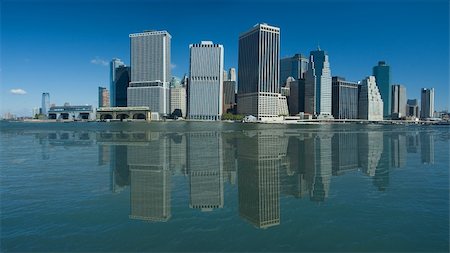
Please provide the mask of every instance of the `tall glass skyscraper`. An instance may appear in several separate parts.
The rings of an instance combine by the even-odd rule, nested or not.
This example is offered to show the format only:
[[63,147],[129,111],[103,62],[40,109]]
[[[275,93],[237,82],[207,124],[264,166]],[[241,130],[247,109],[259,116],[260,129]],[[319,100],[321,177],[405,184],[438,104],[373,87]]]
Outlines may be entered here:
[[377,86],[378,86],[384,105],[383,110],[383,115],[385,119],[391,115],[391,109],[392,97],[391,93],[392,89],[391,84],[391,73],[390,66],[385,63],[385,61],[379,61],[377,66],[373,66],[373,76],[375,76]]
[[[126,107],[127,105],[127,91],[130,81],[130,67],[123,65],[115,69],[115,80],[113,84],[115,90],[113,100],[114,98],[114,106],[117,107]],[[112,103],[111,106],[113,106]]]
[[392,88],[392,118],[401,118],[406,116],[407,102],[406,88],[402,85],[393,85]]
[[250,30],[240,35],[239,40],[238,79],[238,113],[248,115],[256,116],[260,120],[278,116],[278,101],[280,94],[279,76],[280,34],[280,28],[264,24],[257,24]]
[[145,31],[141,33],[130,34],[131,52],[131,81],[128,90],[128,96],[127,100],[128,106],[148,106],[152,112],[156,112],[166,116],[169,112],[169,84],[171,77],[171,65],[170,61],[171,41],[171,35],[166,31]]
[[358,119],[358,105],[359,85],[354,82],[346,81],[345,78],[336,76],[332,78],[332,114],[335,119]]
[[46,115],[47,117],[48,111],[50,108],[50,97],[49,93],[42,93],[41,111],[41,114]]
[[332,117],[332,111],[331,107],[332,101],[332,80],[330,66],[327,53],[319,48],[315,51],[311,51],[308,69],[305,75],[305,112],[321,117]]
[[116,87],[114,84],[114,83],[116,79],[116,69],[122,66],[126,66],[125,65],[120,59],[114,58],[113,58],[110,63],[110,106],[119,106],[117,105],[116,104]]

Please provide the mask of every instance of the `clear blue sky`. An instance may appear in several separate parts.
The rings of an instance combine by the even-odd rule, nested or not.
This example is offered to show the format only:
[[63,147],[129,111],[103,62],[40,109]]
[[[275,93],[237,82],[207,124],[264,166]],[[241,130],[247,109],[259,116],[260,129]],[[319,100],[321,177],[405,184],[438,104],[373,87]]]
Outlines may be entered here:
[[7,1],[1,0],[1,51],[0,114],[9,111],[18,115],[31,115],[31,108],[40,106],[42,92],[49,92],[53,103],[90,104],[97,105],[97,89],[100,85],[109,87],[109,67],[105,64],[113,57],[119,57],[129,65],[129,33],[139,32],[147,29],[166,30],[172,35],[172,74],[179,77],[188,72],[189,56],[189,45],[206,39],[225,45],[225,68],[237,67],[238,35],[257,23],[264,22],[281,28],[281,57],[288,56],[298,53],[308,54],[319,45],[329,53],[332,75],[344,76],[348,80],[357,81],[372,73],[372,68],[380,60],[384,60],[392,67],[392,82],[406,85],[408,98],[420,98],[420,87],[432,87],[436,89],[436,110],[449,109],[449,4],[448,0],[398,1],[244,1],[38,1]]

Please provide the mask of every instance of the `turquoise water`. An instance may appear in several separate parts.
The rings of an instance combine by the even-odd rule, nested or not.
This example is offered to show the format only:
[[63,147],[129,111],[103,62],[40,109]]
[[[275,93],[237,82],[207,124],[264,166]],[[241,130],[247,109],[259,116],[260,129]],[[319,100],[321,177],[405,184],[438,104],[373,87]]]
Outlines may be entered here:
[[364,251],[414,251],[449,252],[449,158],[450,128],[446,126],[318,125],[309,126],[184,122],[150,123],[14,123],[0,122],[1,252],[52,251],[196,251]]

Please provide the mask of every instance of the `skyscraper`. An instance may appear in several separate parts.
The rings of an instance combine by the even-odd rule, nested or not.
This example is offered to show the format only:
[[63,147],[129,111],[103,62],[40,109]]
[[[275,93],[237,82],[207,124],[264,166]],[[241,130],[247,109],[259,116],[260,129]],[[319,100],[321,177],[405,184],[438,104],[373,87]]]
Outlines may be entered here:
[[310,56],[308,69],[305,75],[305,112],[321,117],[331,117],[332,111],[331,107],[332,101],[332,82],[330,66],[327,53],[319,48],[315,51],[311,51]]
[[278,116],[278,102],[280,94],[279,76],[280,34],[280,28],[264,24],[257,24],[250,30],[240,35],[239,40],[238,75],[238,113],[248,115],[256,116],[260,120]]
[[180,86],[182,85],[178,85],[170,88],[170,113],[174,113],[175,110],[180,110],[181,115],[176,115],[178,116],[185,117],[187,112],[186,105],[187,101],[186,97],[186,87]]
[[334,76],[336,77],[332,77],[332,114],[335,119],[358,119],[358,105],[359,85],[354,82],[346,81],[345,78]]
[[406,116],[407,103],[406,88],[402,85],[393,85],[392,88],[392,108],[391,106],[392,112],[392,118],[401,118]]
[[236,81],[236,72],[235,68],[230,68],[228,72],[228,80],[231,81]]
[[236,112],[234,111],[236,103],[235,95],[236,87],[236,83],[237,82],[228,80],[223,82],[223,113],[232,113]]
[[189,105],[188,117],[191,119],[210,120],[220,120],[222,115],[223,97],[223,74],[224,50],[222,45],[218,44],[214,44],[210,41],[203,41],[199,44],[190,44],[190,66],[189,89],[189,97],[188,101]]
[[48,114],[48,110],[50,109],[50,97],[49,93],[42,93],[41,111],[41,114],[46,115]]
[[383,102],[375,80],[375,76],[370,76],[362,80],[361,85],[359,96],[359,108],[358,113],[360,119],[373,120],[371,121],[378,120],[383,120]]
[[125,65],[121,60],[117,58],[113,58],[110,63],[110,106],[117,106],[115,98],[116,98],[116,87],[114,83],[116,79],[116,70],[118,67],[125,66]]
[[385,63],[385,61],[379,61],[377,66],[373,66],[373,76],[375,76],[375,80],[379,89],[384,105],[383,108],[383,115],[385,118],[390,116],[391,112],[391,105],[392,101],[391,94],[392,89],[391,86],[391,75],[390,66]]
[[434,113],[434,88],[428,89],[430,88],[422,88],[421,91],[421,103],[420,114],[420,118],[424,119],[428,118],[432,118]]
[[295,55],[291,57],[283,58],[280,61],[280,83],[283,87],[284,86],[288,77],[292,77],[296,80],[303,79],[306,72],[308,68],[308,59],[304,56],[301,54],[295,54]]
[[115,78],[113,86],[114,86],[114,97],[113,95],[114,104],[111,103],[111,106],[120,107],[126,107],[127,105],[127,94],[128,88],[130,81],[130,67],[128,67],[124,65],[120,66],[115,69]]
[[109,107],[110,105],[110,100],[109,91],[104,87],[98,87],[98,107]]
[[171,76],[170,50],[171,48],[171,35],[166,31],[145,31],[141,33],[130,34],[131,52],[131,81],[128,90],[128,106],[148,106],[152,112],[156,112],[160,114],[165,115],[169,113],[169,83]]

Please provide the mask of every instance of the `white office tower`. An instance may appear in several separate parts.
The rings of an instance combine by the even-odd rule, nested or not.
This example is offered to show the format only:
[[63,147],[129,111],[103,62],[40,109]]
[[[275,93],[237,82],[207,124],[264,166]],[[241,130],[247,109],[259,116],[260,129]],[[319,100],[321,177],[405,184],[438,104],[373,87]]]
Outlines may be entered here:
[[238,102],[237,100],[238,113],[246,115],[253,115],[259,120],[267,120],[274,117],[278,117],[279,113],[278,107],[280,90],[279,80],[280,68],[280,28],[263,24],[257,24],[250,30],[240,35],[239,40],[238,77]]
[[131,81],[128,89],[127,102],[127,106],[148,106],[153,113],[157,113],[161,115],[167,115],[169,112],[169,83],[171,79],[170,55],[171,41],[171,35],[166,31],[146,31],[141,33],[130,34],[131,52]]
[[200,120],[220,120],[222,115],[223,99],[223,73],[224,49],[222,45],[218,44],[214,44],[210,41],[203,41],[199,44],[190,44],[190,67],[188,109],[188,118]]
[[383,101],[377,85],[374,76],[370,76],[362,80],[361,85],[361,89],[359,97],[359,109],[358,113],[360,119],[363,119],[377,121],[383,121]]

